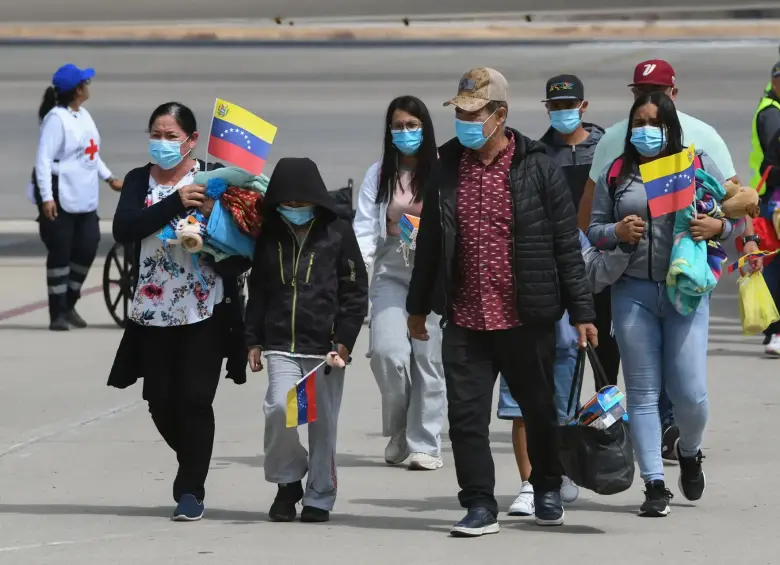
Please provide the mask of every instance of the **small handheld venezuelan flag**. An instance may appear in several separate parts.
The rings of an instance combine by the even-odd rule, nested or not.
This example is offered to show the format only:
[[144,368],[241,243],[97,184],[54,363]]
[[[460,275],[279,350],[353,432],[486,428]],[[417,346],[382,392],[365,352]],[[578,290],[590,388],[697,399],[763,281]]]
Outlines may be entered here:
[[226,161],[255,175],[260,175],[268,158],[277,131],[276,127],[241,107],[218,98],[215,103],[207,153],[215,157]]
[[728,266],[727,271],[729,274],[737,270],[741,270],[744,266],[747,261],[752,257],[763,257],[765,258],[777,254],[779,250],[773,251],[760,251],[753,253],[744,255],[737,261]]
[[316,421],[317,417],[316,394],[316,375],[319,370],[326,362],[324,361],[301,378],[287,393],[286,424],[287,427],[295,427]]
[[645,187],[650,215],[654,218],[679,211],[693,204],[695,196],[695,149],[693,145],[679,153],[658,159],[654,161],[640,165],[639,170]]

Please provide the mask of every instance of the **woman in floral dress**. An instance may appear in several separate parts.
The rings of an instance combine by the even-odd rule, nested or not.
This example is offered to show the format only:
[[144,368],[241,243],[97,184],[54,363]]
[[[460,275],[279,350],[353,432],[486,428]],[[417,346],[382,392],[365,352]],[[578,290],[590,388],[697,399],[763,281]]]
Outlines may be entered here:
[[199,521],[204,511],[205,482],[213,448],[215,424],[212,406],[225,357],[229,376],[239,385],[246,380],[246,350],[243,344],[243,330],[238,279],[249,267],[249,260],[230,258],[214,263],[206,253],[191,254],[180,245],[166,244],[159,234],[176,218],[194,211],[208,218],[213,202],[205,196],[205,187],[193,183],[194,175],[206,166],[192,157],[198,140],[196,121],[191,109],[173,102],[157,107],[149,121],[149,154],[154,161],[127,174],[113,222],[113,238],[136,252],[134,279],[137,283],[128,323],[109,378],[108,385],[123,389],[143,377],[143,397],[148,403],[152,419],[162,437],[177,455],[179,469],[173,487],[173,495],[177,505],[172,518],[179,521]]

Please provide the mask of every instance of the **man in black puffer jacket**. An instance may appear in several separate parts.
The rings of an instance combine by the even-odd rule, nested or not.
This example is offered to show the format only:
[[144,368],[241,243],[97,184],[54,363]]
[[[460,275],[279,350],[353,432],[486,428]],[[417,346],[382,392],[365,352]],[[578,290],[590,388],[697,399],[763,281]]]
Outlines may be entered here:
[[541,525],[562,525],[563,511],[559,494],[562,471],[558,456],[557,415],[554,398],[555,323],[567,309],[572,323],[577,327],[580,343],[597,342],[593,302],[582,258],[574,206],[563,172],[547,154],[544,146],[505,126],[508,111],[507,80],[493,68],[472,69],[461,78],[457,97],[444,104],[456,106],[456,138],[440,147],[440,158],[426,187],[413,274],[407,301],[411,337],[426,340],[425,317],[433,310],[444,317],[442,353],[447,387],[450,433],[462,505],[469,513],[450,530],[453,535],[477,536],[498,531],[494,468],[489,443],[489,424],[495,378],[500,371],[525,416],[529,456],[533,468],[530,480],[535,489],[536,522]]

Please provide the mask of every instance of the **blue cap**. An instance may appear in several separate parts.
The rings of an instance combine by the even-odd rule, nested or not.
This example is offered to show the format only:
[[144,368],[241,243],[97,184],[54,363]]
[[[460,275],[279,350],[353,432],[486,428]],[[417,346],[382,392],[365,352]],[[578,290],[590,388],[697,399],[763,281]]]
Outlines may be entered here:
[[55,89],[59,92],[68,92],[74,90],[83,82],[90,79],[95,76],[95,72],[93,68],[81,69],[72,64],[66,64],[58,69],[54,74],[52,79],[52,83]]

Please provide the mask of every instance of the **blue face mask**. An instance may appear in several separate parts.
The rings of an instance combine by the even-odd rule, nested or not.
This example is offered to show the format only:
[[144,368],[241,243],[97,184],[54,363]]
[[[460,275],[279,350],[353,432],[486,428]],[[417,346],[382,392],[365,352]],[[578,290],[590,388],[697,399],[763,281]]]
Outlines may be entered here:
[[421,145],[423,133],[421,128],[415,131],[399,130],[395,130],[391,131],[393,143],[403,155],[414,155],[418,150]]
[[465,147],[472,149],[479,149],[484,145],[497,129],[498,123],[491,134],[486,137],[483,134],[483,125],[494,115],[492,114],[483,122],[473,122],[456,119],[455,128],[457,137],[460,143]]
[[576,130],[580,125],[582,121],[579,108],[575,108],[571,109],[567,109],[551,111],[549,113],[551,124],[553,128],[562,134],[570,134]]
[[305,225],[314,219],[315,206],[293,207],[286,206],[280,204],[277,208],[278,212],[290,223],[299,226]]
[[152,139],[149,142],[149,155],[162,169],[169,170],[177,166],[183,160],[185,155],[181,155],[181,146],[186,139],[180,142],[176,141]]
[[665,145],[664,133],[661,128],[653,126],[644,126],[632,129],[631,139],[630,140],[640,154],[645,157],[654,157],[659,155]]

